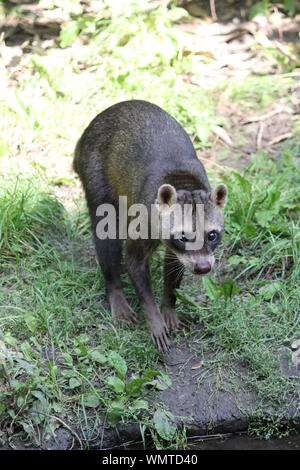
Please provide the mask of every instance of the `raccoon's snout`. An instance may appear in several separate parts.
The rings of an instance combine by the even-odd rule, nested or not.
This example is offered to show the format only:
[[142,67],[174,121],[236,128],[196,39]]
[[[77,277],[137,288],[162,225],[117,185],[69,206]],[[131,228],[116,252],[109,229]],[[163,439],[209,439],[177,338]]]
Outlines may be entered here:
[[211,265],[208,261],[202,260],[201,261],[197,261],[194,265],[194,273],[199,274],[205,274],[211,271]]
[[193,252],[185,252],[185,255],[178,253],[176,254],[178,259],[184,267],[188,269],[191,272],[195,274],[201,274],[203,275],[209,273],[213,268],[215,260],[213,255],[205,253],[201,254],[202,253],[193,254]]

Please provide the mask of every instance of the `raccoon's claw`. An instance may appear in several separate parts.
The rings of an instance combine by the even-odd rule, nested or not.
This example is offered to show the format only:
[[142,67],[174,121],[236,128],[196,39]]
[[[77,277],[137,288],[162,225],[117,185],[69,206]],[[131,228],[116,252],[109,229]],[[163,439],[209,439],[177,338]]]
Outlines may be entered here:
[[170,352],[170,345],[168,337],[167,337],[166,333],[162,333],[162,335],[158,337],[157,336],[153,334],[151,335],[153,343],[160,353],[167,354]]
[[175,311],[173,308],[165,307],[163,307],[162,310],[162,314],[166,324],[169,331],[175,331],[179,329],[181,325],[181,322],[179,321]]
[[170,351],[170,340],[169,331],[162,317],[161,319],[160,317],[159,321],[156,320],[153,325],[150,325],[151,335],[152,340],[155,346],[158,350],[159,351],[167,355]]

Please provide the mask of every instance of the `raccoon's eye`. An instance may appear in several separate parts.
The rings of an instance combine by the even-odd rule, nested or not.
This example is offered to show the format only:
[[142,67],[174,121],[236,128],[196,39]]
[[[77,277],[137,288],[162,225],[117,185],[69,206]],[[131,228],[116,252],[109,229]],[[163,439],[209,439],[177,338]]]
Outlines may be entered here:
[[209,232],[207,238],[208,236],[208,240],[212,242],[217,240],[218,236],[218,234],[215,230],[211,230],[213,231]]
[[184,243],[188,242],[188,240],[183,231],[182,234],[179,240]]

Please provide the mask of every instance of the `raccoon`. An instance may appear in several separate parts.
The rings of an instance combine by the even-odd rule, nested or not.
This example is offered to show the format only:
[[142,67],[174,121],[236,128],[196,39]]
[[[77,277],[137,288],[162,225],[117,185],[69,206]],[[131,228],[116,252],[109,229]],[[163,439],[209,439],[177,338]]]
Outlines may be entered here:
[[[106,291],[114,323],[125,322],[135,323],[138,318],[126,300],[121,284],[121,263],[124,256],[127,270],[138,295],[141,306],[146,318],[154,345],[163,353],[168,353],[170,346],[170,332],[177,329],[179,325],[175,310],[176,297],[173,290],[179,287],[185,268],[196,274],[204,275],[212,270],[215,261],[214,250],[221,241],[224,228],[223,212],[227,199],[227,187],[221,183],[212,190],[204,168],[197,156],[191,140],[181,125],[165,111],[156,105],[140,100],[132,100],[115,104],[96,116],[83,133],[76,146],[74,161],[74,168],[81,180],[87,201],[96,251],[105,281]],[[189,223],[180,224],[173,218],[170,224],[170,236],[163,238],[132,239],[122,240],[118,233],[114,239],[100,239],[97,235],[97,225],[101,217],[96,209],[103,204],[111,204],[116,210],[117,223],[119,219],[119,204],[120,196],[126,196],[128,206],[141,203],[149,212],[154,205],[158,212],[158,231],[161,235],[162,216],[169,212],[171,214],[174,204],[184,209],[185,204],[192,208]],[[161,243],[165,246],[164,271],[164,290],[160,310],[155,302],[151,282],[149,263],[150,257]],[[195,224],[195,209],[200,204],[204,208],[203,236],[203,247],[196,249],[187,249]]]

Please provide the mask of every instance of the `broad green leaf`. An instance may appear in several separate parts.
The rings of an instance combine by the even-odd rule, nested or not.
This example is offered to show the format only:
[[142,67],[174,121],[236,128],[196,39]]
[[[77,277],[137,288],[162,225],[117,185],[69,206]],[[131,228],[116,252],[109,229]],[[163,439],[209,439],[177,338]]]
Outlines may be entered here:
[[220,290],[225,299],[226,300],[232,298],[233,296],[238,294],[238,289],[235,281],[233,280],[227,280],[222,283],[220,287]]
[[158,390],[162,391],[170,387],[171,387],[172,383],[170,377],[167,375],[163,373],[161,373],[161,375],[151,382],[149,383],[153,386]]
[[146,400],[140,399],[138,399],[134,401],[131,407],[134,410],[140,410],[142,409],[147,410],[149,407],[148,402]]
[[52,407],[55,412],[60,414],[61,417],[64,413],[64,408],[62,404],[57,402],[53,402],[55,403],[52,403]]
[[60,47],[65,48],[67,47],[75,40],[79,33],[79,28],[78,23],[77,21],[73,21],[69,23],[68,23],[61,32],[60,35]]
[[20,423],[22,426],[24,430],[27,435],[32,436],[34,433],[34,429],[32,425],[30,425],[24,421],[20,421],[22,422]]
[[142,378],[137,378],[133,379],[126,384],[126,392],[131,396],[135,397],[139,396],[142,389],[146,383],[149,383],[149,379],[146,377],[140,377]]
[[114,391],[118,393],[122,393],[123,392],[125,388],[125,384],[119,377],[115,376],[111,376],[106,379],[107,386],[108,384]]
[[233,267],[239,266],[240,264],[244,264],[245,262],[245,257],[237,255],[232,255],[228,260],[228,265],[232,266]]
[[268,227],[269,223],[270,222],[271,222],[274,216],[275,215],[273,211],[269,210],[257,210],[255,214],[255,217],[257,221],[261,227]]
[[13,337],[10,332],[8,332],[4,335],[4,339],[6,343],[12,346],[16,346],[17,345],[17,341],[16,338]]
[[54,381],[56,381],[57,375],[57,366],[55,365],[50,361],[48,361],[47,364],[50,374],[51,379]]
[[33,422],[37,425],[41,424],[44,420],[46,415],[50,412],[51,408],[50,404],[47,402],[45,398],[43,399],[39,399],[33,403],[31,411]]
[[24,319],[27,326],[32,333],[35,333],[37,326],[37,320],[33,313],[31,312],[26,312],[24,316]]
[[82,341],[81,338],[77,338],[79,337],[75,338],[75,341],[76,343],[79,347],[80,352],[79,355],[83,356],[87,356],[88,352],[87,348],[86,347]]
[[84,396],[84,402],[85,406],[90,408],[94,408],[98,407],[100,402],[99,398],[95,395],[91,394],[87,394],[89,395]]
[[101,364],[105,364],[107,361],[107,359],[105,355],[96,350],[93,350],[88,353],[89,358],[94,362]]
[[68,366],[72,366],[73,364],[73,359],[71,355],[67,353],[63,353],[61,354],[65,362]]
[[32,361],[32,360],[34,356],[33,351],[28,341],[24,341],[21,346],[21,350],[25,359],[28,361]]
[[25,401],[23,396],[19,396],[17,399],[17,405],[20,409],[21,407],[24,403],[24,401]]
[[107,412],[107,416],[109,424],[113,426],[114,426],[119,422],[122,415],[122,412],[119,410],[111,408],[109,408]]
[[153,420],[154,426],[157,432],[161,438],[168,441],[172,439],[176,431],[176,425],[172,419],[172,414],[168,413],[161,409],[159,409],[154,413]]
[[207,277],[203,277],[202,282],[206,295],[212,300],[218,300],[220,297],[220,291],[219,287],[216,282],[215,278],[212,276],[205,276]]
[[246,194],[251,194],[251,184],[249,180],[238,173],[237,172],[233,172],[234,179],[236,180],[242,190],[245,191]]
[[252,223],[248,223],[241,226],[241,231],[250,238],[255,238],[258,234],[258,229],[256,225]]
[[15,360],[24,370],[31,374],[33,373],[34,369],[34,367],[28,362],[22,359],[16,357]]
[[120,419],[122,416],[126,414],[126,409],[125,402],[123,398],[121,398],[121,399],[113,401],[112,401],[108,410],[107,413],[108,420],[111,425],[115,425]]
[[119,375],[121,379],[124,379],[127,371],[127,366],[125,361],[117,352],[113,351],[111,352],[110,352],[108,357],[110,365],[111,365],[118,374]]
[[144,373],[144,376],[143,377],[151,379],[154,377],[160,376],[161,375],[161,371],[156,370],[152,369],[146,369]]
[[249,16],[249,20],[253,20],[256,16],[265,16],[269,13],[270,3],[269,5],[269,0],[264,0],[257,2],[252,5],[249,11],[248,18]]
[[69,383],[69,388],[72,389],[79,387],[81,384],[79,380],[75,378],[70,378]]
[[294,16],[296,11],[295,0],[284,0],[284,5],[288,12],[289,16]]
[[282,288],[282,283],[279,281],[275,281],[265,285],[259,289],[259,294],[266,300],[271,300],[273,296],[279,292]]
[[125,399],[124,397],[120,397],[117,399],[112,401],[110,405],[111,407],[112,408],[120,410],[126,410],[126,406]]
[[39,390],[33,390],[32,393],[32,395],[40,401],[43,407],[44,408],[48,408],[48,406],[49,406],[46,398],[44,394]]

